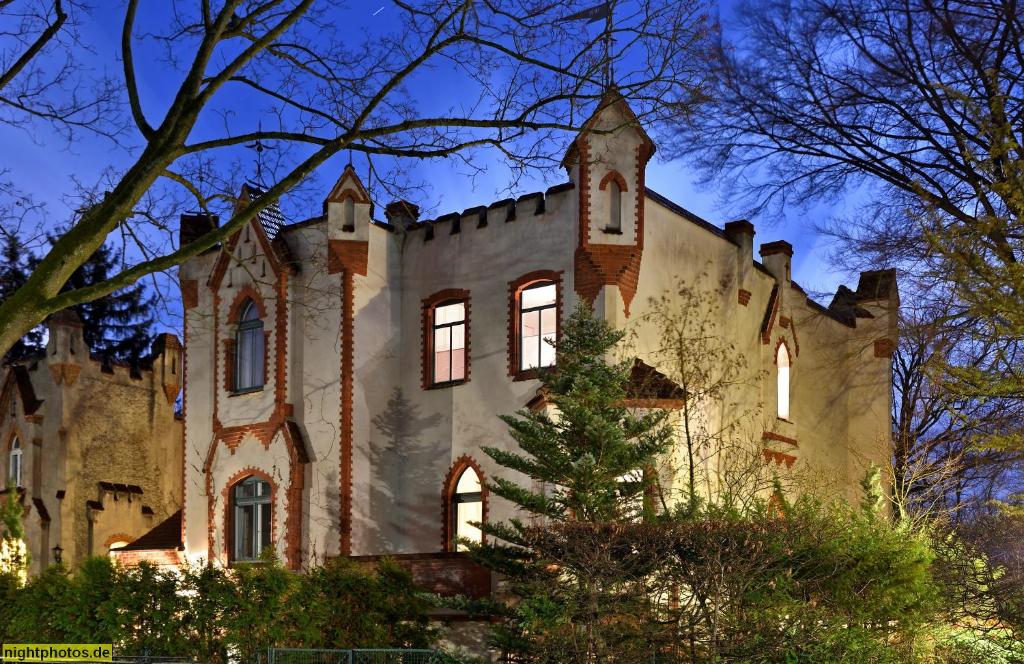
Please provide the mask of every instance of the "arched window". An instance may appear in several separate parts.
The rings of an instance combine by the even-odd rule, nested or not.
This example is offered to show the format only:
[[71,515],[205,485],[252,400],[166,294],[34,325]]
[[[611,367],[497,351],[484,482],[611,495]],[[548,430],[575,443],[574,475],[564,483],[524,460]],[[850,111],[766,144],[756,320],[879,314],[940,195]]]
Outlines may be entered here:
[[550,282],[539,282],[526,288],[520,293],[519,312],[519,370],[524,371],[541,367],[547,367],[555,364],[555,349],[552,343],[556,340],[557,330],[557,284]]
[[432,383],[436,385],[466,380],[466,301],[450,301],[434,307],[432,317]]
[[791,365],[789,353],[785,344],[780,344],[777,351],[776,364],[777,362],[777,413],[779,418],[788,420],[790,416],[790,377]]
[[269,482],[251,475],[234,486],[231,492],[234,524],[233,543],[233,560],[242,561],[252,561],[258,559],[265,548],[270,547],[271,535],[271,488]]
[[264,337],[263,322],[259,317],[259,311],[255,303],[250,298],[242,306],[236,338],[235,391],[246,391],[262,389],[264,383]]
[[14,487],[22,487],[22,457],[23,451],[18,437],[14,437],[11,444],[11,448],[9,458],[9,471],[8,476]]
[[613,180],[608,184],[609,196],[609,221],[607,230],[621,232],[621,219],[622,215],[621,206],[621,188],[617,181]]
[[450,512],[451,532],[450,550],[457,551],[467,551],[467,546],[461,540],[468,540],[474,542],[482,542],[482,533],[480,529],[470,524],[483,522],[483,513],[482,490],[480,479],[473,467],[468,467],[463,470],[458,479],[451,497]]

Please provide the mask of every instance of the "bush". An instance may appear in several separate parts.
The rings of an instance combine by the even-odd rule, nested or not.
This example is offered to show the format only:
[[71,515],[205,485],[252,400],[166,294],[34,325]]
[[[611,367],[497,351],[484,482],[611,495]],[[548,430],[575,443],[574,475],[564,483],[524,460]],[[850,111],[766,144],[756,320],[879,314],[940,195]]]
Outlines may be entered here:
[[287,571],[274,559],[230,570],[206,565],[167,570],[144,563],[134,568],[117,567],[107,558],[88,559],[72,572],[61,566],[51,566],[21,588],[12,575],[0,575],[0,634],[5,642],[112,643],[117,654],[136,655],[144,653],[188,657],[201,662],[226,662],[229,653],[245,663],[255,661],[268,647],[363,648],[430,647],[438,637],[425,615],[432,604],[414,587],[410,574],[388,560],[372,568],[337,559],[304,575]]

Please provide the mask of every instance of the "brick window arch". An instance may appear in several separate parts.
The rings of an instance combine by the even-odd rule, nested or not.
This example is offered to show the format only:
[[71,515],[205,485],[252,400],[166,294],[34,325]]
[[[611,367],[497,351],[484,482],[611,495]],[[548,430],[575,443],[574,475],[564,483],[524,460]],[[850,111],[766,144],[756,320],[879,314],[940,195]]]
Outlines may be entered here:
[[443,550],[449,552],[466,551],[465,545],[458,542],[463,538],[480,542],[485,541],[485,535],[469,522],[486,523],[488,514],[488,494],[483,471],[473,458],[466,455],[456,460],[445,479],[443,494]]
[[274,545],[277,487],[270,475],[256,469],[248,468],[236,474],[228,483],[222,493],[225,500],[224,536],[227,557],[230,562],[250,562],[259,560],[264,550]]
[[509,311],[508,352],[509,374],[515,381],[536,378],[538,368],[553,366],[555,359],[554,350],[548,342],[559,338],[562,314],[562,271],[541,270],[527,274],[509,283]]
[[604,231],[613,234],[621,234],[623,213],[622,206],[622,194],[629,190],[624,177],[616,171],[609,171],[600,182],[599,189],[608,192],[608,204],[609,216]]
[[422,300],[422,349],[421,384],[424,389],[447,387],[467,382],[470,376],[470,294],[468,290],[458,289],[444,289]]

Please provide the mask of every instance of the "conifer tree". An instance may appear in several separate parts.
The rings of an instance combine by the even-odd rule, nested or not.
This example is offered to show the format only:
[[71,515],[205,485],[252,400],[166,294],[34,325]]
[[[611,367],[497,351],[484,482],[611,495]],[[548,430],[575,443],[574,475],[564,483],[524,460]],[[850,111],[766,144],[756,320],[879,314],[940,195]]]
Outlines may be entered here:
[[[0,301],[4,300],[24,284],[28,277],[31,255],[20,239],[15,233],[3,232],[0,250]],[[40,351],[42,344],[42,327],[37,327],[15,343],[3,358],[3,364],[24,360]]]
[[623,336],[581,304],[567,321],[557,348],[557,366],[540,372],[543,393],[552,410],[521,410],[514,415],[502,416],[519,448],[515,451],[486,447],[482,449],[499,465],[528,477],[530,487],[500,475],[487,482],[489,492],[514,504],[529,519],[514,518],[507,522],[481,524],[488,542],[471,547],[478,561],[505,576],[512,596],[505,623],[494,633],[497,647],[531,661],[599,661],[613,653],[636,648],[635,634],[624,635],[622,615],[649,603],[644,592],[632,592],[631,581],[609,544],[625,531],[642,526],[644,490],[654,481],[651,469],[657,456],[667,451],[672,436],[663,411],[635,412],[625,406],[631,362],[609,362],[611,352]]
[[[153,300],[146,295],[143,283],[138,283],[96,300],[75,305],[74,309],[83,322],[83,338],[92,352],[105,359],[136,363],[149,351],[154,319],[152,312]],[[119,269],[117,255],[109,245],[104,244],[80,267],[72,275],[63,288],[68,291],[103,282]],[[56,237],[49,237],[51,245],[56,241]],[[38,261],[33,259],[32,266]]]

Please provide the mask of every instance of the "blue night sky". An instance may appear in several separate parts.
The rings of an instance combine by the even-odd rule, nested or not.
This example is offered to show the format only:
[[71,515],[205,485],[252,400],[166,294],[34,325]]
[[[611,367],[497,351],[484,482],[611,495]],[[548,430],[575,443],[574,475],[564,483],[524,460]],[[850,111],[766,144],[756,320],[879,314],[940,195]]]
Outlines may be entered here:
[[[46,221],[52,228],[67,220],[74,203],[66,194],[73,192],[75,179],[88,186],[98,181],[104,169],[123,167],[139,146],[138,137],[129,137],[124,145],[116,145],[107,139],[89,136],[69,147],[48,128],[16,129],[0,125],[0,150],[7,158],[4,162],[17,165],[8,176],[20,188],[46,203]],[[429,183],[420,204],[429,217],[544,188],[565,180],[564,172],[538,172],[522,179],[512,192],[508,191],[509,172],[496,153],[485,153],[478,155],[486,170],[470,178],[467,170],[451,159],[422,163],[405,163],[411,180]],[[795,246],[793,277],[810,292],[832,292],[840,282],[856,280],[829,267],[827,240],[813,231],[813,225],[827,221],[830,211],[826,206],[808,210],[792,209],[782,218],[756,218],[757,243],[786,239]],[[698,186],[698,174],[679,161],[667,161],[656,156],[647,169],[648,186],[719,226],[739,215],[726,203],[719,188]],[[117,77],[120,73],[118,53],[123,5],[115,0],[99,0],[90,16],[85,17],[81,27],[83,42],[94,46],[94,53],[79,54],[95,69]],[[165,106],[177,83],[176,74],[160,61],[157,46],[142,40],[136,51],[143,104],[152,123],[160,121],[156,110]],[[441,68],[420,74],[408,87],[426,105],[442,108],[451,105],[465,87],[462,80]],[[355,3],[346,11],[352,20],[346,23],[354,38],[374,33],[374,25],[385,25],[392,8],[385,0]],[[324,193],[346,164],[347,155],[338,155],[319,171],[316,186]],[[160,21],[158,3],[145,3],[143,12],[149,12],[135,34],[144,34],[147,21]],[[318,207],[295,209],[285,204],[285,212],[297,220],[320,213]],[[234,117],[241,129],[254,129],[259,117]],[[719,8],[724,29],[729,30],[728,6]],[[353,165],[365,177],[366,165],[357,157]],[[571,139],[567,134],[556,150],[560,152]],[[245,108],[244,100],[232,100],[233,104]],[[243,152],[235,158],[253,159]]]

